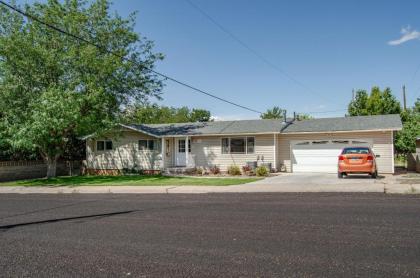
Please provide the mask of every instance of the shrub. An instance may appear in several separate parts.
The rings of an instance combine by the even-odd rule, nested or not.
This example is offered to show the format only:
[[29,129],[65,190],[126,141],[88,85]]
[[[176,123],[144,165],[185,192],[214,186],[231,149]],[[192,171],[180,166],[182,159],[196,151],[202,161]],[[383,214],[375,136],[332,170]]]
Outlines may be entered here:
[[141,174],[142,174],[142,170],[137,170],[139,169],[132,167],[134,168],[123,168],[122,170],[122,174],[125,175]]
[[228,170],[228,174],[231,175],[241,175],[241,171],[239,167],[240,166],[232,165],[230,166],[229,166]]
[[204,171],[205,170],[201,167],[197,167],[195,170],[195,173],[198,175],[203,175]]
[[266,168],[268,167],[262,166],[258,167],[256,169],[256,175],[259,176],[268,176],[269,172],[270,171]]
[[217,166],[212,166],[211,168],[210,166],[210,170],[209,168],[211,174],[215,175],[220,174],[220,168]]
[[250,166],[246,165],[242,167],[244,173],[250,172],[252,170]]

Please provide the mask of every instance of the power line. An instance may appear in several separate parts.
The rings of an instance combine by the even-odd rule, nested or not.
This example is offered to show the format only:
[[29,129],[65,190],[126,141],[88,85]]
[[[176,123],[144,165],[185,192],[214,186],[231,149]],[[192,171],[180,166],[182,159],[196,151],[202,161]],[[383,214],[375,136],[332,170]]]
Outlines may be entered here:
[[120,55],[110,50],[105,47],[66,31],[53,25],[43,21],[40,19],[17,8],[1,0],[0,0],[0,4],[30,19],[48,27],[49,28],[62,34],[72,37],[72,38],[94,46],[100,50],[115,56],[121,59],[132,63],[149,71],[166,79],[188,88],[192,90],[208,96],[221,101],[235,106],[255,113],[262,114],[262,112],[233,102],[217,96],[188,84],[182,81],[180,81],[165,74],[163,74],[145,66],[140,64],[136,61]]
[[221,30],[246,49],[266,64],[272,68],[279,72],[290,80],[297,84],[309,92],[329,101],[332,100],[327,98],[317,93],[302,82],[298,80],[281,68],[273,63],[247,44],[237,36],[230,31],[222,25],[206,12],[190,0],[185,0],[188,4],[204,16]]

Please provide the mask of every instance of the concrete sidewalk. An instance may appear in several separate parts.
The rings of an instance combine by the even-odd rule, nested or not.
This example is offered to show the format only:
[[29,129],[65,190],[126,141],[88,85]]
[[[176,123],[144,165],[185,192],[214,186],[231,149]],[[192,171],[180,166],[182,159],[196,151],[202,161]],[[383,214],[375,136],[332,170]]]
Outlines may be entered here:
[[19,194],[44,193],[48,194],[91,193],[121,193],[144,194],[163,194],[186,193],[246,193],[269,192],[371,192],[390,193],[409,194],[420,193],[420,184],[404,184],[375,182],[371,183],[366,182],[361,182],[353,183],[349,182],[339,183],[341,182],[319,184],[308,181],[300,183],[276,183],[271,177],[264,180],[248,184],[228,186],[90,186],[70,187],[66,186],[60,187],[25,187],[21,186],[5,187],[0,187],[0,194],[14,193]]

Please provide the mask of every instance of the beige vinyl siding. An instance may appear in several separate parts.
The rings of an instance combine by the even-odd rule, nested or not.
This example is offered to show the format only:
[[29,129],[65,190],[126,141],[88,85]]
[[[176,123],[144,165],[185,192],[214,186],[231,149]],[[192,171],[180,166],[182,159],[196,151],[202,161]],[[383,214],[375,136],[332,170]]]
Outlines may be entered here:
[[394,173],[393,162],[394,157],[393,152],[393,138],[392,131],[376,131],[374,132],[349,132],[337,133],[295,134],[282,134],[278,135],[278,146],[277,150],[278,156],[278,166],[283,164],[288,172],[292,171],[290,150],[291,150],[290,143],[291,140],[315,140],[338,139],[370,139],[374,142],[372,146],[374,153],[381,156],[377,159],[377,165],[380,173]]
[[[229,166],[234,165],[241,167],[245,165],[249,161],[257,161],[257,156],[264,157],[264,163],[272,163],[274,168],[274,135],[272,134],[265,135],[223,136],[195,137],[191,138],[192,142],[191,147],[192,154],[194,155],[194,162],[197,167],[209,167],[215,165],[219,167],[222,171],[226,171]],[[255,150],[253,154],[222,154],[221,149],[221,139],[227,137],[247,137],[255,137]]]
[[[130,131],[123,131],[116,135],[109,135],[110,137],[91,139],[87,140],[87,166],[91,169],[121,169],[126,168],[130,169],[134,168],[143,169],[158,169],[161,167],[160,148],[160,141],[158,147],[159,149],[154,151],[144,150],[138,150],[138,140],[145,139],[160,140],[158,139],[138,132]],[[113,140],[113,150],[96,151],[96,140]]]

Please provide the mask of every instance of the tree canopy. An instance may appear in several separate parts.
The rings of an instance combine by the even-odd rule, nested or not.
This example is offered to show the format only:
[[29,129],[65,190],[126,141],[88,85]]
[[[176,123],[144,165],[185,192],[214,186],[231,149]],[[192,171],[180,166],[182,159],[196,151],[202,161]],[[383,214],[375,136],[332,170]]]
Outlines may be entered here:
[[202,109],[195,109],[197,108],[190,109],[187,107],[180,107],[180,108],[165,106],[160,106],[156,104],[148,104],[146,105],[139,105],[131,107],[126,110],[125,117],[124,121],[128,123],[143,123],[148,124],[171,123],[200,122],[206,122],[211,120],[211,115],[210,111]]
[[398,152],[407,154],[408,153],[414,153],[416,149],[416,144],[415,142],[416,138],[420,136],[420,99],[417,99],[413,107],[406,110],[401,113],[401,117],[403,122],[403,129],[397,133],[395,144],[396,148]]
[[397,114],[401,112],[401,106],[399,102],[392,93],[390,89],[386,87],[382,92],[379,87],[373,87],[369,95],[365,90],[358,90],[356,93],[355,100],[351,101],[348,107],[348,114],[351,116],[375,115],[392,114]]
[[389,88],[382,91],[377,87],[373,87],[369,95],[365,90],[357,90],[355,99],[349,105],[348,110],[349,116],[369,115],[400,114],[403,125],[403,129],[396,133],[395,146],[397,152],[405,154],[410,153],[415,151],[415,140],[420,134],[420,99],[418,99],[412,108],[408,108],[406,111],[402,111],[400,103],[396,99]]
[[[25,5],[22,10],[46,22],[91,41],[103,48],[98,48],[55,31],[35,21],[25,18],[4,8],[0,10],[0,129],[2,144],[7,144],[18,150],[37,150],[48,164],[48,176],[54,176],[56,161],[65,151],[69,139],[108,128],[119,120],[124,106],[145,102],[151,98],[159,98],[163,82],[150,70],[158,60],[162,59],[164,55],[153,52],[153,43],[134,32],[135,13],[124,19],[110,10],[110,2],[106,0],[97,0],[90,3],[82,0],[50,0],[44,3],[37,2]],[[133,63],[106,52],[103,47],[135,62],[143,66],[137,66]]]
[[267,111],[260,115],[260,118],[263,119],[283,119],[284,115],[284,114],[286,111],[286,110],[279,108],[281,107],[275,106],[273,108],[269,109],[267,109]]

